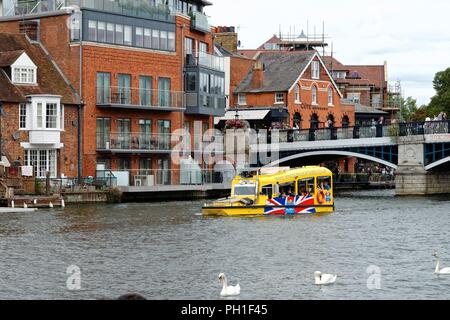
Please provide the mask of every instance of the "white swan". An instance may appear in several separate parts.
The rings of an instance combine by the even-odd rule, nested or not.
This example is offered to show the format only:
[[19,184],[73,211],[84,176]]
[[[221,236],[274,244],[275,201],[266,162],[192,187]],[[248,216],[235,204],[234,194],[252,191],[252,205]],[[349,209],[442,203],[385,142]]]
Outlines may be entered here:
[[315,280],[315,284],[318,285],[328,285],[333,284],[335,283],[337,279],[337,275],[326,274],[322,274],[320,271],[316,271],[314,274]]
[[219,276],[219,282],[223,284],[223,288],[220,294],[222,297],[235,296],[239,295],[240,293],[240,285],[238,284],[235,286],[228,286],[227,279],[224,273],[221,273]]
[[26,208],[27,210],[28,206],[24,201],[23,206],[25,210]]
[[450,275],[450,268],[446,268],[440,269],[440,258],[437,252],[436,252],[432,255],[437,259],[437,263],[435,271],[436,274]]
[[49,208],[54,208],[54,206],[52,202],[49,203]]

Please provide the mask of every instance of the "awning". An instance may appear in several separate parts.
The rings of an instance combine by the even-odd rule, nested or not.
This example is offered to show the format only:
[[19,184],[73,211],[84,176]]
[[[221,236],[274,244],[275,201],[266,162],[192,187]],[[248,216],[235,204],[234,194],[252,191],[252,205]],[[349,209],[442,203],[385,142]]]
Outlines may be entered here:
[[[239,110],[237,113],[239,121],[240,120],[262,120],[272,111],[270,110]],[[227,111],[224,117],[216,117],[214,122],[217,124],[221,121],[233,120],[236,119],[236,111],[234,110],[229,110],[231,111]]]

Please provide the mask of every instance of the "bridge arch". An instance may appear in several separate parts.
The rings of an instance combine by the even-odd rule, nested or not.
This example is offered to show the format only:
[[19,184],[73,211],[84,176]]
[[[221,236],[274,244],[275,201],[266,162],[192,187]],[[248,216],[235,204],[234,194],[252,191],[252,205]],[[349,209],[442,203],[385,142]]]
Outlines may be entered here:
[[438,167],[444,164],[450,163],[450,157],[448,157],[443,159],[442,159],[426,166],[425,165],[425,170],[427,170],[428,171]]
[[341,156],[354,157],[363,159],[375,162],[397,170],[398,167],[399,166],[384,160],[371,156],[359,153],[351,152],[347,151],[333,150],[328,150],[324,151],[316,151],[308,152],[297,154],[280,159],[264,167],[273,167],[278,166],[283,163],[289,161],[297,159],[315,156],[325,156],[334,155]]

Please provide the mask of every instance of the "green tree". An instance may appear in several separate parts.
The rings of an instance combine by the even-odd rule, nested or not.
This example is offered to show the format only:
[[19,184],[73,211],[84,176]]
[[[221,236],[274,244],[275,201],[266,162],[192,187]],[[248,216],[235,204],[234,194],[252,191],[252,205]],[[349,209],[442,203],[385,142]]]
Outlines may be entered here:
[[411,115],[410,121],[417,122],[421,121],[425,121],[427,117],[428,107],[427,105],[422,105],[415,113]]
[[443,111],[450,115],[450,68],[445,70],[437,73],[435,77],[433,82],[433,86],[436,91],[436,95],[432,98],[430,103],[427,109],[428,116],[432,117],[437,115]]
[[405,101],[402,97],[401,99],[403,100],[401,104],[401,120],[406,121],[411,121],[413,116],[415,115],[418,110],[417,101],[418,100],[411,98],[413,97],[408,97]]

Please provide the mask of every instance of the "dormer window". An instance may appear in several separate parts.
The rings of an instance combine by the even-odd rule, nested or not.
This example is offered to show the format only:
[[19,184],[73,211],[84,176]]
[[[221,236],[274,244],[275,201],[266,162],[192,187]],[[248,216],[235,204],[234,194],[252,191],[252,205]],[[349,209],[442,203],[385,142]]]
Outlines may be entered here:
[[25,52],[20,55],[20,56],[11,66],[11,80],[14,84],[37,85],[37,67]]

